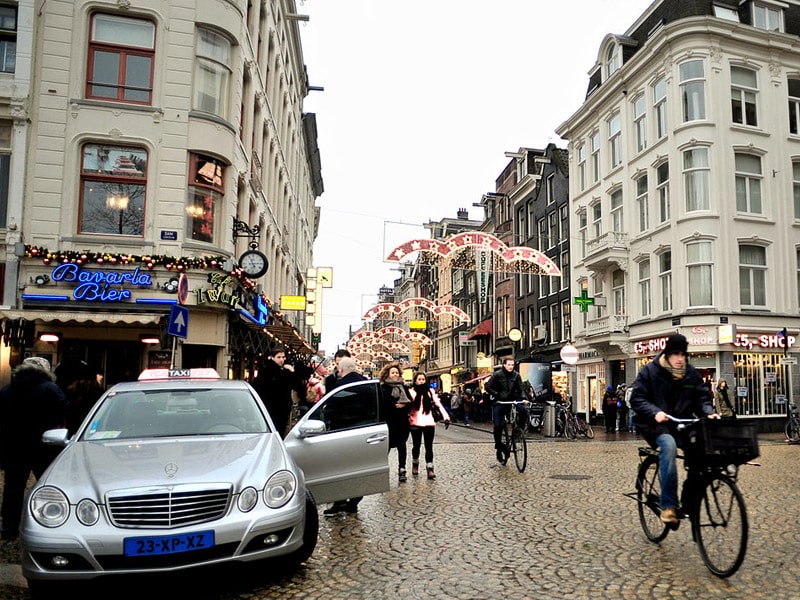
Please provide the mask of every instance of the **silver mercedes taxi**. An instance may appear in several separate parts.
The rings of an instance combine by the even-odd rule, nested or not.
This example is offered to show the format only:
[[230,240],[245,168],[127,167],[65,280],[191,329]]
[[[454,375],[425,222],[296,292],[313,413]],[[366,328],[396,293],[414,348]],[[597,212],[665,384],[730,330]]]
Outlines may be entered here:
[[383,492],[389,489],[388,430],[382,415],[378,380],[361,381],[332,390],[298,421],[283,441],[256,393],[247,382],[221,379],[214,369],[144,370],[137,382],[118,383],[106,392],[70,439],[65,429],[49,430],[42,438],[48,443],[62,445],[63,450],[28,494],[20,532],[23,569],[32,597],[64,596],[64,583],[118,574],[159,573],[215,564],[269,560],[292,569],[310,557],[316,545],[319,523],[317,504]]

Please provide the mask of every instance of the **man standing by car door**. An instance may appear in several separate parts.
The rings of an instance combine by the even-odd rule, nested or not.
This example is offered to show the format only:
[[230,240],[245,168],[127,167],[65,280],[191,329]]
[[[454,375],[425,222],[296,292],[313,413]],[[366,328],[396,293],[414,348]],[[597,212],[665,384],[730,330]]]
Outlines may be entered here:
[[[326,393],[337,387],[353,382],[366,380],[366,378],[358,372],[355,359],[349,356],[341,356],[338,360],[336,366],[338,377],[331,382],[332,387],[326,389]],[[352,514],[357,512],[359,503],[363,497],[356,497],[341,501],[334,502],[332,506],[322,512],[326,516],[332,516],[342,513],[348,513]],[[329,381],[326,378],[326,386]]]

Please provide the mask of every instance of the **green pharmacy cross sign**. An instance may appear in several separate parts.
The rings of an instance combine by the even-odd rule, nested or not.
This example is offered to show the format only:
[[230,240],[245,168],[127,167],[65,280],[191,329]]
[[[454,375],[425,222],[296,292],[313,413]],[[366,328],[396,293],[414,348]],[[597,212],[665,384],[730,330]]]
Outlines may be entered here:
[[594,304],[595,302],[594,298],[588,296],[588,291],[582,288],[580,297],[574,297],[574,303],[580,306],[581,312],[588,312],[589,306]]

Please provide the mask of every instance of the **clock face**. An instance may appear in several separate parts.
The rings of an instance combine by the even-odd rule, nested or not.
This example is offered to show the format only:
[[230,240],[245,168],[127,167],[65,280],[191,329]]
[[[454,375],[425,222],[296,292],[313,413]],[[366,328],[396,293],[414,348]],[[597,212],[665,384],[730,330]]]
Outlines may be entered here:
[[268,269],[268,262],[266,256],[260,252],[251,250],[242,254],[239,260],[240,268],[250,277],[256,278],[265,274]]

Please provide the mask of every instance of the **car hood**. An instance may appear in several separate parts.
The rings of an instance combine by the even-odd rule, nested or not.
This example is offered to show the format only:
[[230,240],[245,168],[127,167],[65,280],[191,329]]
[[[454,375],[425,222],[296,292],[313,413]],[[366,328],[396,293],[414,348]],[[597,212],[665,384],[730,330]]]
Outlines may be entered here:
[[166,439],[75,442],[67,445],[36,485],[54,485],[67,492],[72,503],[84,498],[92,498],[102,502],[107,492],[123,489],[217,482],[232,483],[235,493],[249,484],[260,490],[269,476],[277,470],[286,469],[297,471],[287,454],[280,438],[274,434],[248,434],[207,437],[186,437]]

